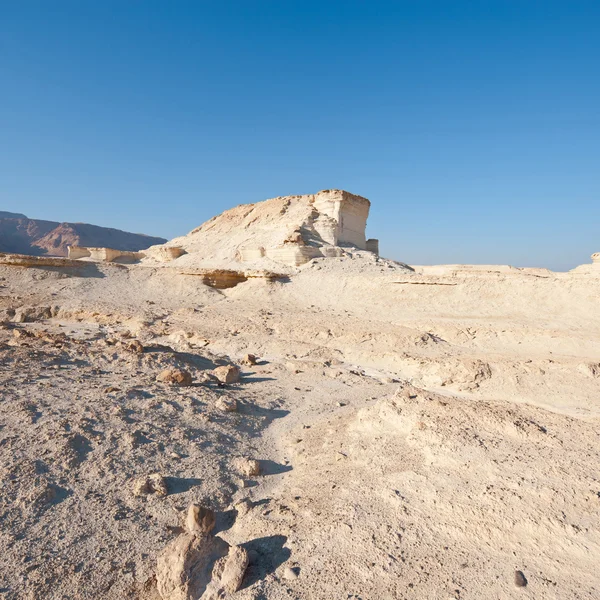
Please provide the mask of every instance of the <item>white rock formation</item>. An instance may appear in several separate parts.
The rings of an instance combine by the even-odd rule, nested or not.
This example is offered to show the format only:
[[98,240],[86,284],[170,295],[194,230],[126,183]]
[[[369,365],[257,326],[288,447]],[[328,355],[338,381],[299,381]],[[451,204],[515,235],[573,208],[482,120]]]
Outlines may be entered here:
[[168,262],[177,258],[186,253],[184,249],[177,246],[155,245],[144,251],[145,256],[148,256],[160,262]]
[[591,255],[592,263],[590,264],[585,264],[581,265],[570,271],[570,273],[580,275],[587,275],[600,276],[600,252]]
[[68,258],[73,259],[89,258],[89,260],[107,262],[136,262],[145,256],[144,252],[132,251],[125,251],[102,247],[68,246]]
[[366,240],[365,231],[370,205],[369,200],[342,190],[325,190],[312,195],[280,197],[253,204],[241,205],[211,219],[187,235],[173,240],[162,246],[155,246],[146,251],[146,256],[151,260],[174,249],[187,254],[174,258],[174,266],[191,267],[232,267],[239,263],[253,263],[258,266],[269,267],[280,265],[299,266],[317,257],[342,255],[344,247],[378,252],[377,240]]
[[314,198],[314,207],[321,215],[315,222],[314,227],[325,243],[334,246],[350,245],[360,249],[366,249],[365,229],[371,203],[365,198],[340,190],[328,190],[317,193]]

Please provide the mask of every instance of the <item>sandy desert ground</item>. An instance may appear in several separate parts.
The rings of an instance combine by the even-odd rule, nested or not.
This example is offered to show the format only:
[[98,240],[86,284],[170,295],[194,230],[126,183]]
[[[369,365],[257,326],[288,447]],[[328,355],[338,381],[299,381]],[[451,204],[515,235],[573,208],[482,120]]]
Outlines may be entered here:
[[[0,597],[8,599],[274,599],[595,599],[600,597],[600,429],[600,277],[592,272],[560,274],[542,270],[478,268],[411,268],[366,251],[345,249],[336,256],[320,256],[302,265],[282,268],[279,277],[252,277],[221,290],[194,270],[193,251],[172,262],[145,261],[129,265],[92,262],[0,265],[0,371],[2,390],[0,405]],[[182,386],[158,377],[166,369],[180,369],[192,375]],[[239,366],[240,380],[223,384],[218,366]],[[231,257],[219,252],[210,264],[232,268]],[[203,507],[191,516],[189,505]]]

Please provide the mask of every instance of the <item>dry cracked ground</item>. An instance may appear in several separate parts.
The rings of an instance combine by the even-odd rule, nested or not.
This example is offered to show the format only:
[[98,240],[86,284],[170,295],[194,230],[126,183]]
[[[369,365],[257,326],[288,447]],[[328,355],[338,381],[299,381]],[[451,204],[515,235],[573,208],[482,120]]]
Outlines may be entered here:
[[0,470],[0,597],[8,599],[84,599],[195,600],[199,598],[280,599],[599,599],[600,487],[598,422],[600,370],[600,317],[597,282],[531,277],[425,278],[392,263],[348,257],[313,262],[285,282],[248,281],[226,290],[215,290],[195,278],[159,268],[88,265],[81,269],[0,267]]

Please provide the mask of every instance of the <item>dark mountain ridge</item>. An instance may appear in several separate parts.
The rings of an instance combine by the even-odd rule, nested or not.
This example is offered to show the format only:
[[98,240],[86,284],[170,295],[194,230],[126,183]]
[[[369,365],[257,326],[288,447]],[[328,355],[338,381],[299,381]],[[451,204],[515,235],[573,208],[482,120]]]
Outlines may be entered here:
[[69,245],[113,248],[118,250],[137,251],[145,249],[152,245],[165,243],[167,239],[142,234],[126,232],[121,230],[82,223],[56,222],[29,218],[22,214],[0,211],[0,251],[4,252],[34,255],[67,256]]

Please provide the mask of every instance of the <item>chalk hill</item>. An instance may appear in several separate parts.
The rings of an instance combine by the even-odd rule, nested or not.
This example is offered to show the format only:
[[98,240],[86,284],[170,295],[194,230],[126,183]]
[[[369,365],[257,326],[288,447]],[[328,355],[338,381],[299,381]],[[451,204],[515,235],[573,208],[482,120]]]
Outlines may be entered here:
[[[179,247],[187,253],[178,259],[177,266],[230,266],[240,262],[261,266],[284,265],[297,266],[320,256],[339,256],[342,247],[364,250],[374,249],[376,240],[366,240],[365,229],[370,207],[369,200],[342,190],[325,190],[311,195],[279,197],[252,204],[240,205],[214,217],[186,235],[167,242],[167,247]],[[150,250],[147,255],[152,256],[161,248]]]

